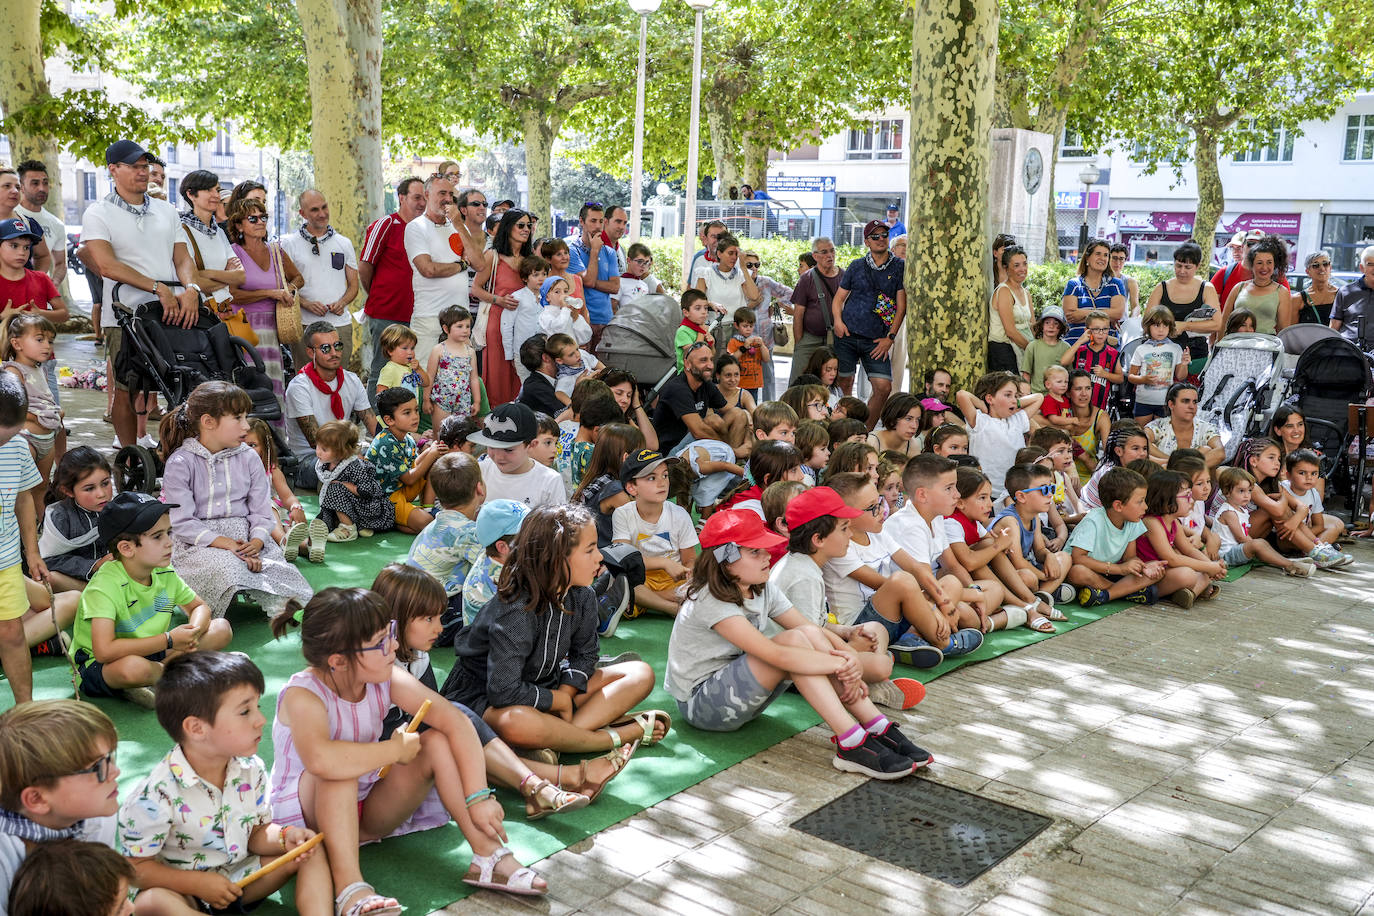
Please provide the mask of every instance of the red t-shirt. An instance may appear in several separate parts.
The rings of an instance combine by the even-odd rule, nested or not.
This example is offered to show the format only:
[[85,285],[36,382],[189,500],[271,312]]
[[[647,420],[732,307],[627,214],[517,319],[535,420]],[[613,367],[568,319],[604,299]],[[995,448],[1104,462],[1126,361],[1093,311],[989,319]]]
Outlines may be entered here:
[[1050,417],[1065,415],[1073,415],[1070,406],[1066,399],[1060,399],[1046,393],[1043,399],[1040,411],[1043,416]]
[[44,273],[33,270],[26,270],[23,280],[13,281],[0,277],[0,307],[17,307],[30,306],[38,310],[50,310],[50,300],[59,296],[59,292],[49,277]]
[[414,302],[412,283],[412,269],[405,252],[404,235],[406,223],[394,213],[370,223],[365,233],[361,259],[373,265],[373,275],[364,312],[368,317],[380,320],[408,323],[412,317]]
[[[1228,297],[1233,288],[1253,277],[1252,272],[1241,263],[1223,268],[1215,273],[1210,281],[1218,293],[1220,307],[1224,308]],[[1287,265],[1283,265],[1283,270],[1276,272],[1277,279],[1286,288],[1290,287],[1285,271]]]

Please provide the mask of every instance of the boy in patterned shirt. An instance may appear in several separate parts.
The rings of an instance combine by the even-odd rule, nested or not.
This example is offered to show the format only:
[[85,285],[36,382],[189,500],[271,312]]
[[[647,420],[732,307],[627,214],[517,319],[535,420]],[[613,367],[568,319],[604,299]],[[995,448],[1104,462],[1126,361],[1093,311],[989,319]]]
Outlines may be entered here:
[[372,440],[365,458],[376,470],[379,482],[393,504],[397,529],[407,534],[417,534],[434,520],[430,513],[413,505],[415,497],[422,497],[426,507],[434,503],[434,493],[427,480],[428,472],[437,458],[448,450],[442,441],[432,441],[423,452],[419,451],[413,435],[420,427],[419,403],[415,395],[405,388],[387,388],[377,397],[377,415],[387,429]]
[[323,846],[309,851],[243,889],[234,882],[261,866],[260,857],[272,859],[310,840],[315,831],[273,823],[266,769],[256,752],[266,720],[259,707],[265,683],[260,669],[243,653],[199,652],[168,662],[159,685],[156,709],[159,723],[177,743],[153,768],[148,777],[128,795],[118,814],[119,849],[132,860],[137,876],[137,909],[167,913],[238,912],[282,888],[295,875],[295,908],[301,914],[327,914],[333,911],[332,879]]
[[471,569],[483,556],[483,545],[478,543],[476,518],[485,498],[485,488],[476,459],[465,453],[449,452],[436,461],[428,477],[437,500],[434,523],[421,532],[412,543],[406,563],[428,573],[443,584],[448,598],[448,605],[441,617],[442,631],[435,645],[450,646],[463,624],[463,600],[464,584]]

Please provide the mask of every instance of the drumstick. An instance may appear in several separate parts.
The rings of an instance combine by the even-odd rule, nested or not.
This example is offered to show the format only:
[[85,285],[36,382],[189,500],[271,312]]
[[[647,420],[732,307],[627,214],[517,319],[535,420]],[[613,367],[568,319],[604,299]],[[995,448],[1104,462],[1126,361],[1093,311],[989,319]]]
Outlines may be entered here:
[[[432,700],[426,699],[404,730],[408,733],[414,733],[419,727],[430,708]],[[392,765],[388,764],[382,768],[377,779],[384,779],[390,771]]]
[[324,839],[324,833],[317,833],[308,840],[265,865],[239,879],[236,883],[239,888],[245,888],[250,884],[274,871],[319,845]]

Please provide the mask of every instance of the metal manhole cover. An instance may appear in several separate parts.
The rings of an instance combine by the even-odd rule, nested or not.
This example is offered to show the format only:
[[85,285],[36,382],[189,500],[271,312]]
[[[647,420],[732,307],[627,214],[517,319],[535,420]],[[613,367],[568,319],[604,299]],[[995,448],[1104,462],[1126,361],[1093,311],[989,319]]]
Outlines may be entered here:
[[920,778],[893,782],[869,781],[793,823],[796,829],[863,854],[942,881],[956,887],[964,887],[1051,824],[1050,818]]

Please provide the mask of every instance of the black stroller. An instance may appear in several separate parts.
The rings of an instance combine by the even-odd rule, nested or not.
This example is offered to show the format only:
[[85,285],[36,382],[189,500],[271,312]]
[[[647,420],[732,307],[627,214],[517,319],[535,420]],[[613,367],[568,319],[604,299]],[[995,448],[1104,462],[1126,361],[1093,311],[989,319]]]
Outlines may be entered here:
[[[229,381],[246,391],[253,401],[251,416],[270,421],[281,419],[282,409],[256,350],[247,341],[230,335],[228,329],[203,302],[195,325],[187,329],[164,322],[158,302],[154,301],[128,306],[118,299],[123,283],[116,283],[112,291],[112,310],[122,334],[122,344],[112,371],[127,386],[131,396],[143,392],[162,395],[170,407],[182,404],[196,386],[208,380]],[[134,443],[121,448],[115,457],[115,476],[119,489],[153,493],[163,470],[156,452]],[[280,440],[277,449],[285,472],[292,453]],[[179,287],[180,283],[162,281],[164,285]]]
[[1294,369],[1289,401],[1301,410],[1312,445],[1323,457],[1321,472],[1328,478],[1330,491],[1347,493],[1347,505],[1355,506],[1361,483],[1352,469],[1350,449],[1353,436],[1349,426],[1349,404],[1363,404],[1374,392],[1374,374],[1369,357],[1343,337],[1333,335],[1322,337],[1303,350]]

